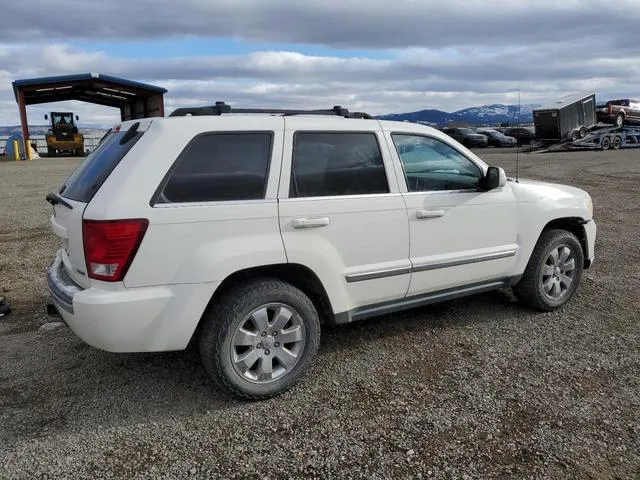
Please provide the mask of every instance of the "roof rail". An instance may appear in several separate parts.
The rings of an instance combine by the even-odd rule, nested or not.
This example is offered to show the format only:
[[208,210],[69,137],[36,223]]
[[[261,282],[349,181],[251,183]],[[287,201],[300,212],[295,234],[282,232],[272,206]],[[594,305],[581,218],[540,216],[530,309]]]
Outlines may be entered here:
[[348,118],[373,119],[372,115],[362,112],[349,112],[348,109],[339,106],[335,106],[331,109],[327,110],[300,110],[278,109],[245,109],[233,108],[224,102],[216,101],[215,105],[200,107],[190,107],[178,108],[171,113],[168,117],[183,116],[207,116],[220,115],[228,113],[263,114],[284,115],[284,116],[297,115],[321,115],[338,116]]

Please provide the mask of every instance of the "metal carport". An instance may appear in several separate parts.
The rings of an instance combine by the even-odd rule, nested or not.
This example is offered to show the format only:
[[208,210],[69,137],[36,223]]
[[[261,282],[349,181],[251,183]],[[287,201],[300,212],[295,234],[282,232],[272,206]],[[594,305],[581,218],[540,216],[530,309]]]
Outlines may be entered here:
[[19,108],[23,138],[25,145],[25,153],[30,151],[26,146],[29,139],[29,134],[26,111],[26,106],[45,103],[72,100],[77,100],[104,106],[119,108],[122,121],[140,118],[164,117],[164,95],[168,91],[164,88],[98,73],[84,73],[71,75],[15,80],[13,84],[14,94]]

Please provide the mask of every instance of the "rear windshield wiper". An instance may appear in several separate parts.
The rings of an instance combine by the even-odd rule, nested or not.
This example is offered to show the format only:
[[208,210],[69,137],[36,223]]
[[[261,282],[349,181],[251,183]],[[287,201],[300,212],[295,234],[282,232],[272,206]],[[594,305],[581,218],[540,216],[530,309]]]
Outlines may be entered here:
[[55,193],[51,192],[51,193],[47,194],[46,199],[51,205],[61,204],[69,209],[73,210],[73,206],[66,201],[59,195]]

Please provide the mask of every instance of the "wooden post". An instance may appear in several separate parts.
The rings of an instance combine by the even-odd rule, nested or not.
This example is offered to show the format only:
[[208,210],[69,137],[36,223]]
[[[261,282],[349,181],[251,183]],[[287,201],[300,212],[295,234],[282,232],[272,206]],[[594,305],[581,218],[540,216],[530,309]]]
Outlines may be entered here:
[[163,95],[159,95],[158,103],[159,115],[160,117],[164,117],[165,116],[164,107],[164,97]]
[[29,147],[29,133],[27,117],[26,112],[26,107],[23,89],[19,89],[18,94],[18,103],[20,114],[21,123],[23,140],[25,156],[26,159],[31,160],[31,151]]

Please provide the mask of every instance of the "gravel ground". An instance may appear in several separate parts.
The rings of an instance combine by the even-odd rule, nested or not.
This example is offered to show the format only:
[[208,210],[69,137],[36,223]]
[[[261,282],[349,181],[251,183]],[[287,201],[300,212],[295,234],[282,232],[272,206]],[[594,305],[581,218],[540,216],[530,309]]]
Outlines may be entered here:
[[[247,403],[225,397],[211,386],[194,351],[162,354],[109,354],[86,346],[65,327],[42,332],[38,327],[52,320],[43,315],[46,301],[44,271],[58,245],[47,226],[49,210],[43,196],[63,181],[77,161],[64,159],[27,162],[0,162],[0,289],[13,305],[13,313],[0,321],[0,478],[211,478],[216,479],[387,478],[640,478],[640,223],[640,151],[521,155],[521,176],[568,183],[587,189],[594,198],[598,231],[595,266],[586,273],[576,298],[562,310],[541,315],[521,308],[505,290],[345,326],[324,328],[319,355],[307,377],[288,393],[265,402]],[[513,153],[483,150],[486,161],[514,172]]]

